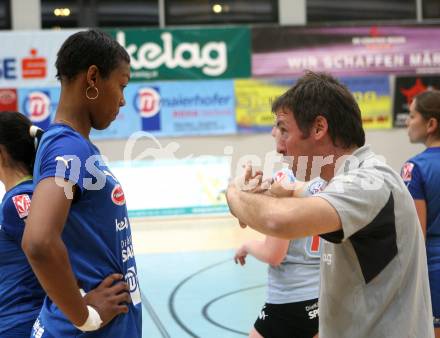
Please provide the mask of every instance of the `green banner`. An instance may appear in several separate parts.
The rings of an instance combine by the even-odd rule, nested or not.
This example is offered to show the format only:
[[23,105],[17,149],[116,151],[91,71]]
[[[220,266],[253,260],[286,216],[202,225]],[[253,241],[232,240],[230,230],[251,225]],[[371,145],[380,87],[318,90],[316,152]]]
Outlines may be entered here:
[[138,81],[177,79],[202,79],[235,78],[250,77],[251,69],[251,52],[250,29],[246,27],[231,27],[229,28],[214,28],[172,29],[133,29],[111,30],[107,31],[126,49],[131,58],[131,75],[133,80]]

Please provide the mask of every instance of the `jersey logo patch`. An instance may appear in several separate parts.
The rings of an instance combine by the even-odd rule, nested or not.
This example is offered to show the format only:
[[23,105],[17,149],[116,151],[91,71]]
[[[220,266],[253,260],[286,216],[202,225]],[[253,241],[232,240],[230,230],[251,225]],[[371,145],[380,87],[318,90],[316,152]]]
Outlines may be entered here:
[[274,177],[274,181],[278,183],[283,182],[283,181],[287,183],[293,183],[297,180],[290,169],[284,169],[275,173]]
[[29,195],[25,194],[21,194],[23,195],[17,195],[12,197],[13,202],[20,218],[24,218],[28,216],[31,202]]
[[121,206],[125,204],[125,196],[121,186],[118,183],[113,189],[111,194],[111,198],[114,204]]
[[401,176],[405,183],[406,182],[410,182],[412,178],[412,171],[414,167],[414,164],[410,162],[408,162],[404,164],[401,171]]
[[308,188],[309,193],[313,195],[318,193],[322,191],[324,188],[326,184],[326,182],[322,180],[319,180],[311,184]]

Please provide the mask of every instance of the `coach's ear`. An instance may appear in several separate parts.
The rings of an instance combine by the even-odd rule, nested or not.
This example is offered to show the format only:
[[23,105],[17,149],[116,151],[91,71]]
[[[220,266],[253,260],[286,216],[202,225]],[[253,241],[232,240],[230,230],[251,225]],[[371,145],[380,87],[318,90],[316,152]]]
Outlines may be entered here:
[[320,115],[315,118],[312,129],[312,135],[315,140],[320,140],[327,134],[328,128],[328,123],[326,118]]
[[426,125],[427,125],[427,132],[435,135],[438,131],[440,127],[439,125],[439,121],[435,118],[434,119],[433,117],[429,119]]

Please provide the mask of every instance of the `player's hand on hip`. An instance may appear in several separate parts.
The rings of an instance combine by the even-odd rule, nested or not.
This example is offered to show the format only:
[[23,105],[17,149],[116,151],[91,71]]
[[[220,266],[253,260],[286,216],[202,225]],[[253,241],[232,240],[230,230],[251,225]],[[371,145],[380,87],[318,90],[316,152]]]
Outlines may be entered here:
[[107,324],[116,316],[123,313],[128,313],[129,310],[127,304],[131,302],[131,298],[129,292],[129,285],[122,280],[124,275],[118,274],[112,274],[105,278],[98,287],[88,292],[84,297],[85,302],[96,309],[100,316],[102,321],[101,328]]

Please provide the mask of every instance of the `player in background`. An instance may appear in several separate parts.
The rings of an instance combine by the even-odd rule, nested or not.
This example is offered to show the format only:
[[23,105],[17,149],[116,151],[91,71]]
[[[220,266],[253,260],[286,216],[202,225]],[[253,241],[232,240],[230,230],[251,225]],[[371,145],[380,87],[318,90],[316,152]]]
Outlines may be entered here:
[[130,58],[126,51],[114,40],[104,33],[97,30],[89,30],[73,34],[62,45],[58,53],[56,62],[57,76],[61,83],[61,94],[54,122],[44,134],[37,151],[33,179],[35,186],[32,204],[22,242],[23,249],[42,286],[47,294],[41,312],[33,327],[32,337],[41,338],[100,337],[105,338],[141,338],[141,301],[127,209],[123,189],[107,166],[98,149],[89,139],[91,128],[102,130],[109,126],[125,103],[123,91],[130,78]]
[[[281,338],[311,338],[318,334],[318,308],[320,253],[320,237],[307,237],[291,241],[266,235],[264,240],[254,240],[244,243],[237,251],[234,258],[235,262],[244,265],[248,254],[269,265],[268,270],[267,299],[249,335],[250,338],[274,337]],[[274,182],[267,193],[276,195],[291,196],[299,197],[312,195],[320,190],[325,186],[325,182],[319,178],[307,183],[296,181],[291,169],[287,168],[277,172],[273,178]],[[277,152],[286,157],[286,148],[278,129],[275,125],[272,130],[272,135],[275,139]]]
[[33,325],[41,308],[45,294],[31,268],[21,247],[21,242],[26,220],[29,210],[33,192],[32,174],[35,157],[34,139],[37,128],[33,127],[31,136],[31,123],[27,117],[17,112],[0,112],[0,181],[4,184],[6,193],[3,198],[0,208],[0,338],[29,337]]
[[417,212],[426,241],[429,278],[434,319],[435,335],[440,338],[440,91],[435,90],[424,92],[416,96],[410,106],[410,113],[407,120],[408,134],[411,143],[423,143],[427,148],[421,153],[413,157],[404,164],[401,174],[414,200]]

